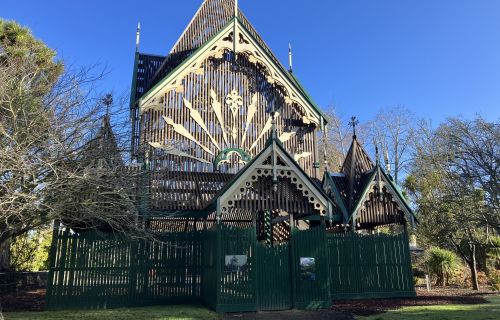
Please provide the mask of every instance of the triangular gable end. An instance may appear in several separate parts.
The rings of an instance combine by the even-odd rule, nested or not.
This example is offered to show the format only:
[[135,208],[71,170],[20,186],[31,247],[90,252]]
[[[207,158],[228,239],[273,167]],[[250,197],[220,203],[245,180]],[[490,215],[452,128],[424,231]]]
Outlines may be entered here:
[[[305,95],[303,89],[298,87],[297,83],[281,65],[276,63],[270,55],[268,51],[264,49],[238,18],[232,18],[221,31],[200,47],[145,94],[140,100],[140,113],[144,112],[150,109],[159,110],[163,108],[163,99],[165,94],[173,89],[179,92],[183,92],[182,79],[190,73],[202,74],[205,61],[210,57],[221,58],[226,51],[232,51],[236,49],[236,52],[246,54],[250,62],[258,64],[263,67],[267,75],[267,81],[282,87],[285,93],[285,103],[296,103],[301,109],[303,113],[303,121],[306,123],[314,123],[319,125],[323,117],[321,111],[307,95]],[[235,28],[238,35],[239,40],[235,47],[233,41],[234,37],[233,35]]]
[[[286,151],[278,140],[274,139],[270,139],[267,146],[242,169],[238,173],[219,193],[214,200],[218,215],[232,206],[232,202],[247,188],[262,176],[273,177],[273,170],[276,170],[276,177],[289,178],[296,187],[302,194],[314,207],[322,216],[331,216],[332,212],[332,204],[327,196],[319,186],[315,184],[290,155]],[[277,164],[273,167],[271,157],[276,157]],[[316,214],[311,211],[311,215]],[[213,204],[208,207],[214,207]]]
[[168,54],[164,59],[160,66],[148,84],[147,90],[152,88],[174,69],[185,61],[189,56],[213,37],[219,33],[234,16],[234,1],[220,0],[205,0],[198,9],[189,23]]
[[397,204],[399,208],[403,211],[406,216],[409,217],[411,222],[418,221],[413,211],[408,204],[406,200],[399,191],[390,178],[378,164],[377,164],[374,170],[368,174],[370,174],[367,182],[360,195],[351,213],[348,221],[352,221],[360,211],[367,200],[370,193],[374,186],[386,187],[387,192],[391,195]]

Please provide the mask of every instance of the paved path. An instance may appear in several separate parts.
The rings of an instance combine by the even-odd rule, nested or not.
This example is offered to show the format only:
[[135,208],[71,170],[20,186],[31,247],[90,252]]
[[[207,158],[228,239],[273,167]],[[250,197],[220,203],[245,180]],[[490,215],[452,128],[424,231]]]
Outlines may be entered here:
[[284,311],[263,311],[257,312],[235,313],[226,313],[223,318],[225,320],[355,320],[354,315],[350,313],[330,310],[307,311],[299,310],[288,310]]

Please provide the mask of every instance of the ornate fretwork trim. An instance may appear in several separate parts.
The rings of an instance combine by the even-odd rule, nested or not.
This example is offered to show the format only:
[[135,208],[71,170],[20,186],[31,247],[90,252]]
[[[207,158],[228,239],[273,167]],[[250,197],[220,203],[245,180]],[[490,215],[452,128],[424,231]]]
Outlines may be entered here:
[[[200,74],[204,74],[204,64],[212,57],[218,59],[223,57],[224,52],[234,50],[233,44],[234,34],[232,25],[230,22],[221,32],[204,46],[187,59],[185,63],[175,70],[140,99],[140,112],[142,113],[150,109],[157,110],[162,110],[164,107],[164,95],[171,90],[181,93],[184,89],[182,82],[185,76],[191,73]],[[285,101],[288,105],[294,103],[301,108],[303,115],[303,122],[307,124],[312,123],[319,124],[321,116],[312,104],[308,102],[290,80],[282,74],[282,70],[273,64],[274,63],[252,38],[245,29],[236,20],[236,31],[239,39],[237,48],[238,52],[247,55],[248,59],[251,63],[257,64],[263,68],[268,82],[272,84],[275,84],[283,89],[285,96]]]
[[392,200],[398,205],[399,209],[403,211],[407,216],[415,218],[414,214],[405,201],[393,185],[388,179],[389,179],[380,167],[378,164],[371,173],[371,177],[363,192],[358,200],[356,205],[351,214],[350,219],[355,219],[356,215],[362,210],[365,204],[370,198],[370,194],[373,194],[376,190],[379,194],[384,189],[392,196]]
[[[246,194],[248,188],[252,188],[254,183],[261,177],[273,177],[274,171],[277,177],[289,179],[302,193],[318,212],[323,216],[327,214],[331,208],[328,198],[315,186],[301,170],[297,164],[287,156],[286,152],[279,147],[274,140],[260,155],[242,170],[244,170],[229,188],[222,193],[217,200],[217,204],[219,209],[219,213],[225,212],[235,205],[235,200],[240,200],[244,194]],[[269,164],[268,159],[274,155],[277,159],[281,159],[278,165]]]

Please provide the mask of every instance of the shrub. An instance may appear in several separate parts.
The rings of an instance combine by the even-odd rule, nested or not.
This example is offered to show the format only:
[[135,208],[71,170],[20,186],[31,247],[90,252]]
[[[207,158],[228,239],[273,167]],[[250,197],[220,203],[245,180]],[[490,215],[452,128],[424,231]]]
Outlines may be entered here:
[[439,286],[447,285],[449,283],[449,279],[453,276],[460,266],[460,261],[458,257],[454,252],[436,247],[433,247],[428,250],[427,255],[427,264],[429,268],[429,272],[436,278],[436,285]]
[[48,258],[52,237],[52,233],[50,228],[46,229],[36,229],[15,238],[11,244],[10,250],[11,256],[11,266],[14,271],[33,271],[48,270]]
[[500,270],[492,269],[494,270],[490,270],[488,274],[488,278],[491,286],[493,290],[498,291],[500,291]]

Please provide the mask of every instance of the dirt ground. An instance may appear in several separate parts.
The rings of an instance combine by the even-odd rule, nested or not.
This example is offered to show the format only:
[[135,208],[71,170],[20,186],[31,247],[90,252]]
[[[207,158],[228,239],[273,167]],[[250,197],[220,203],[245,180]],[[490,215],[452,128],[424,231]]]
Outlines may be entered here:
[[424,291],[417,291],[417,297],[413,298],[380,299],[350,300],[343,300],[333,301],[332,308],[328,310],[308,311],[300,311],[296,310],[269,312],[243,313],[229,313],[224,316],[224,320],[268,320],[275,319],[279,320],[283,319],[320,320],[327,319],[346,320],[355,319],[355,315],[365,316],[382,313],[388,310],[395,309],[406,306],[418,306],[448,304],[479,304],[487,302],[483,296],[495,293],[488,291],[480,291],[476,292],[464,289],[451,288],[449,289],[434,289],[430,292]]
[[44,307],[45,303],[45,297],[46,289],[33,289],[32,290],[20,291],[12,293],[0,293],[0,302],[3,312],[22,311],[42,311]]
[[406,306],[419,306],[432,305],[455,304],[479,304],[487,302],[483,296],[495,293],[491,291],[475,291],[464,289],[454,289],[434,289],[429,292],[423,290],[417,292],[417,297],[413,298],[376,299],[376,303],[374,299],[352,300],[345,300],[333,301],[332,310],[356,315],[365,316],[376,314]]
[[[422,290],[417,292],[417,298],[378,299],[374,303],[374,299],[360,300],[345,300],[333,301],[332,309],[326,309],[315,311],[307,311],[293,310],[274,312],[232,313],[224,315],[223,319],[234,320],[286,319],[321,320],[325,319],[348,320],[353,320],[355,315],[370,315],[380,313],[390,309],[396,309],[405,306],[417,306],[447,304],[479,304],[485,302],[484,295],[495,294],[490,291],[480,291],[476,292],[464,289],[434,289],[430,292]],[[4,312],[18,311],[39,311],[43,310],[45,302],[45,289],[21,291],[17,293],[4,294],[0,294],[0,300],[1,306]]]

